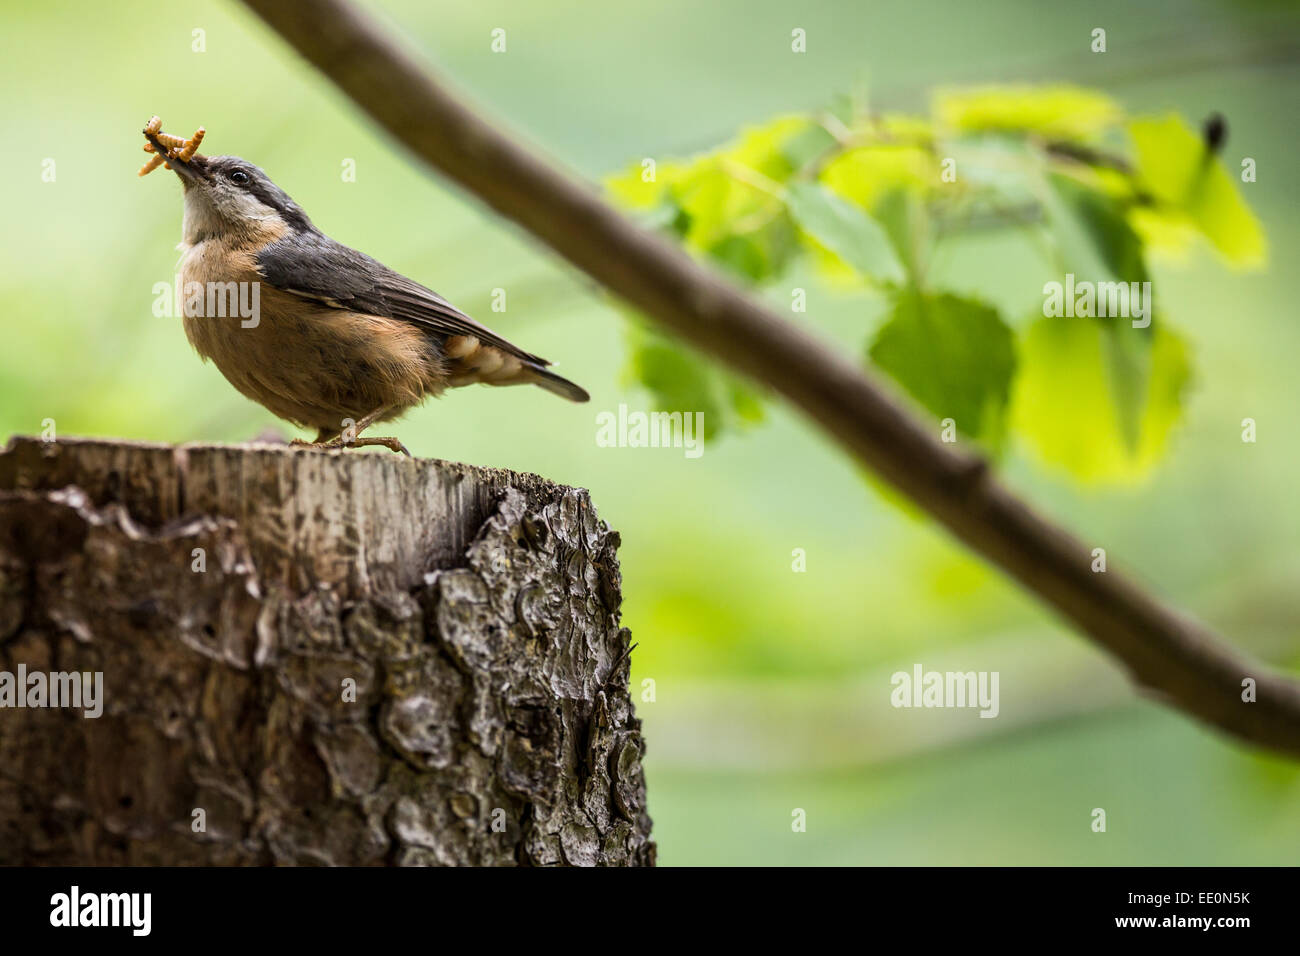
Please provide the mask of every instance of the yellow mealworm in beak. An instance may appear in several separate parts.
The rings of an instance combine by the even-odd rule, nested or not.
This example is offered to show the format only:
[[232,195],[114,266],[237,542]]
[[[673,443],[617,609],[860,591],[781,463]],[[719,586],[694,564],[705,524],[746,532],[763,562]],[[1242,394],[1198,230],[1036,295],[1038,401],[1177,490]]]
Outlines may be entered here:
[[182,149],[186,146],[188,141],[181,137],[157,131],[156,136],[160,142],[171,150],[178,150]]
[[191,160],[204,137],[205,133],[205,128],[199,127],[192,138],[184,144],[180,152],[177,156],[179,160],[187,162]]
[[[164,154],[154,156],[140,169],[138,176],[144,176],[161,165],[171,170],[170,159],[185,162],[192,160],[205,135],[205,128],[199,127],[191,138],[185,139],[161,131],[161,118],[155,115],[147,123],[144,132],[156,138],[165,150]],[[148,153],[158,153],[152,142],[146,142],[142,150]]]

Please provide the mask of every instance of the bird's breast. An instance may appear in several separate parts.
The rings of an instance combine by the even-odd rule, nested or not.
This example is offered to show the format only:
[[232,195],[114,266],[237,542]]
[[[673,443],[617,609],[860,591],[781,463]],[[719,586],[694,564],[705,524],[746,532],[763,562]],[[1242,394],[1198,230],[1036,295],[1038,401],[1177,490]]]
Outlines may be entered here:
[[408,322],[335,308],[279,289],[263,280],[247,247],[211,238],[185,249],[181,266],[182,292],[186,299],[184,323],[188,339],[201,356],[212,361],[239,391],[291,422],[333,428],[346,418],[357,419],[381,407],[406,408],[441,390],[445,382],[444,363],[436,343]]

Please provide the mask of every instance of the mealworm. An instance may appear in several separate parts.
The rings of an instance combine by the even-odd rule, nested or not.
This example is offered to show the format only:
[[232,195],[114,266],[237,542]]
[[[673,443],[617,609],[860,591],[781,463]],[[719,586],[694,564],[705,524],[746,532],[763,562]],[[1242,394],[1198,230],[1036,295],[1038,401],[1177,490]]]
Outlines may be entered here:
[[181,137],[161,132],[155,134],[160,142],[172,150],[178,150],[183,148],[187,145],[187,140]]
[[140,169],[138,176],[144,176],[161,165],[171,170],[170,159],[185,162],[192,160],[206,132],[203,127],[198,128],[193,136],[187,139],[161,131],[161,118],[155,114],[145,126],[145,134],[153,136],[165,150],[161,155],[152,142],[146,142],[142,150],[155,155]]
[[185,143],[176,158],[186,162],[191,160],[204,137],[205,133],[205,128],[199,126],[192,138]]

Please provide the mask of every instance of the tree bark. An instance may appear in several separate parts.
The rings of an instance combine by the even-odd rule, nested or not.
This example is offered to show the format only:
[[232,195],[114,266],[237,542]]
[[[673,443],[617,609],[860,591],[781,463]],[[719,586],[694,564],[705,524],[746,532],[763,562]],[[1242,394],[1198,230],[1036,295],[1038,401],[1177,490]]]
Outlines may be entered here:
[[644,745],[628,692],[630,633],[619,626],[618,535],[599,520],[587,493],[533,476],[444,462],[265,445],[176,447],[87,440],[15,439],[0,456],[0,672],[103,672],[102,716],[89,717],[89,708],[18,706],[0,696],[0,864],[412,864],[651,865],[654,861],[641,760]]

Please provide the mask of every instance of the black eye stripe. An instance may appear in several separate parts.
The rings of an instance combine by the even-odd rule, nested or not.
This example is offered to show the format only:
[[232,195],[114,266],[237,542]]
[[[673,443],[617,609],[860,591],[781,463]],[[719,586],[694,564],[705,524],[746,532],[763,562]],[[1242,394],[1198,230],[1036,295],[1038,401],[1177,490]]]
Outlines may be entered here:
[[235,157],[222,157],[209,168],[216,178],[237,186],[240,191],[275,211],[288,223],[298,230],[309,230],[313,228],[310,220],[288,195],[271,182],[261,170],[251,164],[245,165]]

